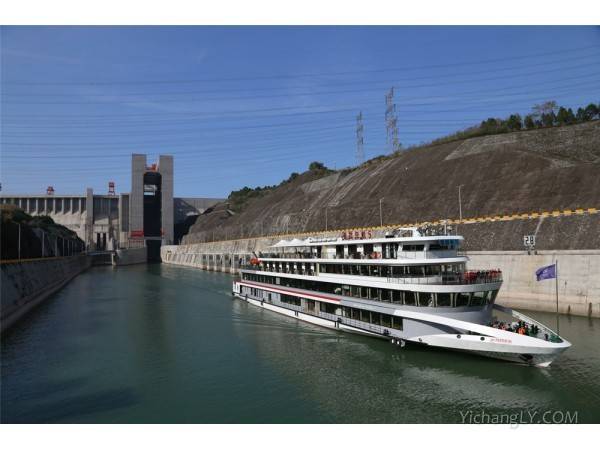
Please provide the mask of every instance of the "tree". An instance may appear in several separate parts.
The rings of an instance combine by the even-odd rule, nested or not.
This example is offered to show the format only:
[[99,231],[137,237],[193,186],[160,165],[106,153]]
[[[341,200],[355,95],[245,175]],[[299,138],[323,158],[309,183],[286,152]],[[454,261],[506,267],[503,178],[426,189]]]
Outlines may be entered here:
[[522,127],[522,120],[520,115],[518,114],[511,114],[506,122],[506,124],[507,128],[512,131],[517,131],[521,129]]
[[556,110],[557,106],[556,101],[547,101],[543,103],[535,105],[532,107],[534,117],[541,119],[542,116],[546,114],[554,114]]
[[589,103],[591,104],[587,105],[584,111],[585,113],[585,120],[592,120],[598,116],[600,117],[600,104],[598,105],[593,104],[595,103]]
[[559,125],[564,125],[571,124],[575,122],[575,116],[571,108],[567,109],[563,107],[560,107],[560,108],[557,115],[556,116],[556,124]]
[[491,134],[497,132],[500,127],[501,123],[501,119],[489,118],[487,120],[483,121],[482,122],[480,126],[481,131],[482,131],[486,134]]
[[299,173],[295,172],[293,172],[288,179],[287,182],[290,182],[297,178],[299,175]]
[[546,127],[550,127],[554,125],[556,122],[556,114],[553,112],[549,113],[546,113],[541,115],[541,121],[542,125]]
[[310,171],[324,171],[328,170],[326,166],[321,162],[315,161],[314,161],[310,163],[309,168]]
[[528,129],[534,129],[536,126],[535,122],[532,115],[530,114],[529,114],[525,116],[524,121],[524,126]]
[[556,116],[556,121],[558,125],[564,125],[568,123],[568,114],[567,110],[563,107],[560,107],[557,115]]

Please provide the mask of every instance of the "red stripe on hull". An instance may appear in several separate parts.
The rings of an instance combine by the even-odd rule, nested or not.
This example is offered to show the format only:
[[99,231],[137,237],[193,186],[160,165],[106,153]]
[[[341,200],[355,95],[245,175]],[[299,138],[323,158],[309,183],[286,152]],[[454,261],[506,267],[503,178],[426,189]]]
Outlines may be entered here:
[[238,281],[239,284],[248,286],[257,287],[281,293],[290,294],[299,297],[311,298],[312,297],[318,299],[322,299],[333,302],[339,303],[341,300],[321,295],[315,294],[305,294],[287,290],[279,288],[272,288],[270,285],[267,287],[261,284],[244,281]]

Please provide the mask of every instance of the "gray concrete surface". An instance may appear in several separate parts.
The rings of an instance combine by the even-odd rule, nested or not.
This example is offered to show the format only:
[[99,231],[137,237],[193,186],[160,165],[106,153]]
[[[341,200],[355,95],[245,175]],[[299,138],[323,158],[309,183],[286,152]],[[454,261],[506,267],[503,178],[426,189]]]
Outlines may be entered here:
[[147,247],[141,247],[139,248],[119,249],[112,254],[112,264],[116,266],[128,265],[137,264],[145,264],[147,261]]
[[84,255],[60,258],[50,258],[35,260],[29,260],[17,263],[7,263],[0,265],[1,278],[0,295],[0,329],[2,333],[7,330],[28,312],[61,288],[77,275],[91,266],[91,258]]

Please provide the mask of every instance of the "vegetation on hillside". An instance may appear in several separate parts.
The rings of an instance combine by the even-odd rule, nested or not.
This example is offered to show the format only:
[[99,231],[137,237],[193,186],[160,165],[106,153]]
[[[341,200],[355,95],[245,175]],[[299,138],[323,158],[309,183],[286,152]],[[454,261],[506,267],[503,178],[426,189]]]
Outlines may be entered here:
[[[45,256],[54,255],[54,251],[58,249],[59,253],[62,249],[62,241],[70,241],[77,246],[83,248],[83,241],[77,237],[76,233],[61,225],[55,223],[50,216],[31,216],[15,205],[4,204],[0,206],[1,226],[0,230],[1,240],[1,259],[14,259],[18,258],[19,226],[21,235],[21,258],[36,258],[41,256],[41,236],[44,236],[46,248]],[[50,244],[58,239],[58,247]]]
[[[549,101],[533,106],[531,113],[522,117],[519,113],[512,114],[506,118],[488,118],[479,124],[432,141],[431,144],[438,144],[475,137],[499,134],[525,130],[529,130],[582,123],[594,120],[600,119],[600,104],[591,103],[584,107],[580,107],[575,112],[570,108],[559,106],[556,101]],[[246,186],[239,190],[231,192],[228,197],[229,208],[236,213],[243,211],[250,200],[261,197],[281,186],[289,183],[300,177],[301,173],[293,172],[289,177],[277,185],[250,187]],[[357,167],[349,167],[339,171],[344,175],[360,167],[366,167],[392,157],[405,150],[397,150],[394,154],[382,155],[369,159]],[[335,172],[325,166],[322,162],[315,161],[309,164],[308,172],[317,178],[325,176]]]
[[435,144],[481,136],[499,134],[523,130],[528,130],[558,126],[568,125],[587,122],[593,120],[600,119],[600,104],[591,103],[584,108],[580,107],[575,113],[571,108],[559,107],[556,101],[548,101],[541,104],[536,105],[532,108],[532,112],[522,117],[519,113],[512,114],[507,118],[503,119],[499,118],[489,118],[481,122],[480,124],[452,134],[432,141]]
[[[227,199],[230,209],[235,212],[239,212],[243,211],[248,202],[252,199],[261,197],[277,188],[293,181],[302,175],[294,171],[289,177],[277,185],[264,186],[260,186],[253,188],[246,186],[241,189],[230,193]],[[307,173],[311,174],[313,177],[318,178],[328,175],[334,172],[334,171],[326,167],[322,162],[315,161],[310,163]]]

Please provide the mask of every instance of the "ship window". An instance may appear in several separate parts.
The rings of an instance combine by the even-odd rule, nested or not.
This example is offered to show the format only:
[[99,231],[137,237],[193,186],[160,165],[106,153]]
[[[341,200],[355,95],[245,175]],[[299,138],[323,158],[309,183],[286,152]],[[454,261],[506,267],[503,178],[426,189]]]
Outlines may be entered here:
[[440,307],[450,307],[451,305],[451,294],[449,293],[437,293],[437,306]]
[[376,300],[378,299],[378,289],[376,288],[370,287],[369,290],[369,299]]
[[360,287],[356,286],[351,286],[351,295],[354,297],[360,297]]
[[353,308],[351,309],[352,319],[356,320],[360,320],[360,310]]
[[350,286],[346,285],[343,285],[342,288],[342,295],[346,296],[350,296],[351,295],[351,291]]
[[392,296],[392,301],[395,303],[403,304],[403,291],[396,290],[392,290],[391,292]]
[[417,297],[417,293],[412,291],[405,291],[404,294],[404,303],[407,305],[416,305]]
[[430,306],[434,306],[434,294],[432,293],[426,293],[420,292],[419,295],[419,306],[425,306],[429,307]]
[[390,269],[386,266],[380,266],[380,271],[379,275],[383,277],[387,277],[388,275],[388,269]]
[[425,271],[426,275],[431,275],[436,276],[441,274],[441,266],[437,265],[432,265],[430,266],[425,266]]
[[474,292],[470,303],[471,306],[482,306],[486,304],[487,300],[488,292],[490,291],[481,291],[479,292]]
[[456,307],[463,307],[468,305],[471,293],[458,293],[456,297]]
[[381,325],[385,327],[391,328],[391,316],[386,314],[382,314],[381,317]]
[[360,297],[363,298],[368,298],[368,288],[363,286],[361,286],[360,289]]
[[381,323],[381,314],[377,312],[371,312],[371,323],[376,325],[380,325]]
[[497,294],[498,294],[498,290],[493,290],[495,291],[491,291],[491,296],[490,303],[494,304]]
[[403,245],[402,251],[423,251],[424,249],[424,245],[415,245],[409,244],[407,245]]
[[365,265],[361,265],[360,268],[360,275],[367,276],[369,275],[368,268],[369,267]]
[[403,267],[401,266],[393,266],[392,269],[392,275],[398,277],[403,275]]
[[370,321],[370,311],[360,310],[360,319],[361,321],[369,323]]
[[403,321],[401,317],[393,316],[392,317],[392,328],[399,330],[402,330],[403,328]]
[[386,289],[382,289],[381,291],[381,295],[380,297],[381,301],[389,302],[390,300],[390,291]]

